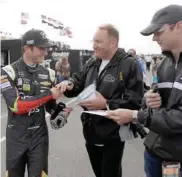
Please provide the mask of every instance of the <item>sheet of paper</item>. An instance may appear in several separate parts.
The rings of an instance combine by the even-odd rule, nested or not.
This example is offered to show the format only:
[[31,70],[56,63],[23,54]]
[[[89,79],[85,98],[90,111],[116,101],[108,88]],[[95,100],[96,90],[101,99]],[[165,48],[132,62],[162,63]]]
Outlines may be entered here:
[[70,100],[66,103],[66,106],[70,107],[74,107],[78,105],[81,101],[83,101],[95,98],[96,96],[96,91],[95,84],[92,84],[90,85],[83,90],[78,96]]
[[84,113],[92,114],[102,116],[106,116],[106,114],[107,116],[106,111],[101,110],[98,110],[94,111],[81,111]]
[[78,99],[80,99],[80,101],[91,99],[96,97],[96,89],[95,84],[92,84],[90,85],[83,90],[78,96]]
[[72,99],[67,102],[66,105],[68,107],[74,107],[78,105],[80,101],[80,99],[79,101],[77,97],[76,97]]

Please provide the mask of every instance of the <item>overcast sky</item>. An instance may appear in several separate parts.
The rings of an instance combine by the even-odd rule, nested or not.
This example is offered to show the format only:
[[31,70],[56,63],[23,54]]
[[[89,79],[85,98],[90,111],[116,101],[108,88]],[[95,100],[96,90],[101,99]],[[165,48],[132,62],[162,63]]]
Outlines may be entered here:
[[[120,33],[120,41],[119,46],[125,48],[126,50],[130,48],[135,48],[137,51],[137,53],[160,53],[160,49],[157,44],[153,42],[151,37],[145,37],[140,35],[140,31],[144,28],[149,24],[152,17],[156,10],[167,5],[172,4],[178,4],[182,5],[182,0],[160,0],[156,1],[140,0],[96,0],[49,0],[0,0],[0,30],[10,32],[16,36],[19,36],[20,33],[25,31],[33,27],[43,29],[48,35],[51,39],[56,40],[62,40],[66,41],[70,43],[72,48],[85,49],[92,49],[92,45],[91,41],[93,37],[95,31],[98,25],[105,23],[111,23],[117,27]],[[57,20],[59,20],[67,26],[70,26],[72,29],[74,38],[70,39],[63,37],[62,38],[58,36],[58,31],[53,29],[50,27],[41,24],[40,19],[40,14],[46,15]],[[22,27],[19,21],[21,12],[28,12],[30,17],[30,23],[26,27]]]

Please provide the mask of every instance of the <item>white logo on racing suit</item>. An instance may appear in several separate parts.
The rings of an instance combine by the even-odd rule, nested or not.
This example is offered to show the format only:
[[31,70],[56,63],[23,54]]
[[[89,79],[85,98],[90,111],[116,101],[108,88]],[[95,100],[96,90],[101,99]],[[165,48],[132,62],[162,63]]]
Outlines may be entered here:
[[22,78],[19,78],[18,80],[18,84],[16,85],[21,86],[23,83]]
[[38,77],[41,79],[48,79],[48,75],[42,74],[38,74]]
[[34,109],[30,109],[28,113],[28,116],[32,115],[31,114],[40,112],[40,109],[38,108],[32,108]]

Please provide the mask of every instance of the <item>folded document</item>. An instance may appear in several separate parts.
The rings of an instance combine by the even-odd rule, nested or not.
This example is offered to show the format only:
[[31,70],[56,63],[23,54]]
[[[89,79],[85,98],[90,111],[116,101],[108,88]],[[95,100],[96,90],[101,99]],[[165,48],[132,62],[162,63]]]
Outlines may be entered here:
[[83,111],[83,113],[94,114],[95,115],[104,116],[108,115],[106,113],[106,111],[101,110],[98,110],[94,111]]

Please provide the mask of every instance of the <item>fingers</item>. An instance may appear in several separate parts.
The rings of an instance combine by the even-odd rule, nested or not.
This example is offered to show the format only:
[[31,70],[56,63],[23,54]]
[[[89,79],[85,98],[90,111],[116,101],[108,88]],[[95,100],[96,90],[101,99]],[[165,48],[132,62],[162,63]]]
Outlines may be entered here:
[[52,122],[50,122],[51,126],[52,129],[57,130],[59,129],[58,125]]
[[155,98],[160,97],[159,93],[148,92],[146,95],[146,99],[151,99]]
[[159,93],[154,93],[150,91],[148,93],[147,91],[146,98],[146,104],[148,107],[155,108],[159,108],[161,105],[161,98]]
[[67,118],[73,110],[73,108],[69,107],[67,107],[63,109],[64,113],[65,111],[66,113]]
[[68,81],[64,81],[56,85],[56,88],[60,90],[61,93],[63,93],[67,90],[72,90],[73,88],[73,83],[72,83]]
[[55,86],[56,89],[60,90],[61,94],[62,93],[66,91],[66,86],[67,86],[64,81],[60,83]]
[[123,124],[121,120],[119,120],[115,122],[119,125],[122,125]]
[[88,101],[82,101],[78,104],[81,106],[86,106],[84,107],[91,106],[92,103],[91,100],[86,100]]
[[66,91],[67,85],[64,83],[60,85],[62,86],[59,87],[60,92],[63,93]]
[[73,108],[69,107],[67,107],[63,109],[65,112],[69,112],[73,111]]
[[161,97],[156,97],[158,98],[155,98],[151,99],[153,98],[147,99],[146,100],[146,105],[152,108],[159,108],[161,105]]
[[114,121],[119,125],[123,124],[122,123],[122,119],[121,118],[117,118],[119,117],[114,115],[108,114],[106,117],[113,120]]
[[72,84],[74,83],[69,82],[67,85],[67,90],[72,90],[74,85]]
[[57,89],[60,89],[62,85],[62,83],[60,83],[55,86]]
[[151,102],[146,105],[148,106],[155,109],[155,108],[159,108],[161,106],[161,102]]
[[152,99],[148,99],[146,100],[146,104],[155,104],[159,103],[160,105],[161,101],[161,98],[160,97],[158,98]]
[[96,92],[96,96],[102,96],[101,93],[100,94],[97,90]]
[[94,105],[87,103],[89,104],[82,103],[78,105],[86,108],[89,110],[96,110],[96,109]]
[[113,117],[114,116],[115,117],[116,116],[116,112],[114,111],[106,111],[107,117]]

